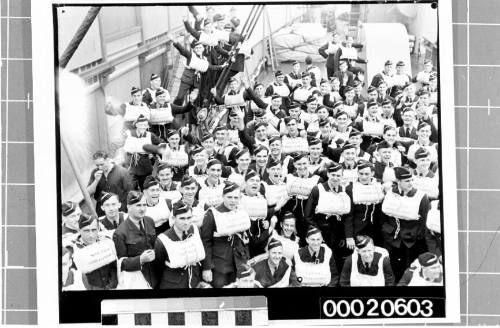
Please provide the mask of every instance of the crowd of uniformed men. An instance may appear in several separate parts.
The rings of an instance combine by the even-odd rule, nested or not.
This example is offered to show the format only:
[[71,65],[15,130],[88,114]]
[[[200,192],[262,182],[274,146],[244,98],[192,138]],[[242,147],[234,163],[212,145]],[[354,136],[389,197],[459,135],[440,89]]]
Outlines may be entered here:
[[[95,166],[86,189],[95,200],[95,209],[99,217],[83,213],[78,204],[69,201],[62,204],[63,272],[63,290],[108,289],[339,286],[443,286],[442,249],[439,208],[439,171],[437,77],[431,61],[424,61],[425,69],[413,77],[405,74],[405,62],[388,60],[371,81],[365,81],[364,70],[356,64],[366,62],[358,57],[359,44],[334,32],[331,40],[317,51],[326,58],[326,77],[307,57],[306,65],[295,61],[284,71],[275,71],[275,80],[268,84],[242,82],[244,62],[251,54],[240,34],[235,8],[225,17],[208,7],[204,16],[191,6],[194,27],[186,16],[184,24],[194,40],[188,47],[174,40],[173,45],[187,61],[175,100],[161,86],[161,78],[153,73],[147,89],[132,87],[131,96],[120,108],[124,121],[124,150],[127,162],[117,164],[106,151],[96,151],[93,158]],[[177,114],[188,114],[188,123],[181,126]]]

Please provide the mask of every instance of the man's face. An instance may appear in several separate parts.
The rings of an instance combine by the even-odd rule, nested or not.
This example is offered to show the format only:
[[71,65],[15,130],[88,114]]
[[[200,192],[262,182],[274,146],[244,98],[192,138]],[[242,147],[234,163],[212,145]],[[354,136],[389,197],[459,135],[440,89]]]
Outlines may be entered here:
[[356,152],[355,149],[351,148],[349,149],[347,149],[342,152],[342,156],[343,156],[345,161],[349,163],[351,163],[355,160],[356,156]]
[[425,63],[424,66],[425,73],[426,72],[428,73],[431,72],[433,67],[432,63],[428,62],[430,63]]
[[194,161],[196,165],[200,165],[200,166],[205,164],[207,160],[207,156],[206,151],[203,150],[193,156]]
[[374,244],[371,242],[363,248],[361,249],[357,249],[357,251],[359,255],[364,263],[371,263],[373,260],[375,248]]
[[365,184],[369,183],[372,179],[374,175],[374,172],[370,169],[372,168],[365,168],[361,170],[358,170],[358,178],[361,183]]
[[236,163],[237,163],[239,168],[242,170],[247,170],[250,163],[250,156],[247,152],[240,157],[237,160],[236,158]]
[[103,172],[107,172],[108,171],[110,162],[109,159],[105,159],[101,157],[94,160],[94,163],[97,169],[103,171]]
[[214,164],[207,169],[207,175],[215,180],[220,178],[222,173],[222,168],[221,164]]
[[338,34],[334,34],[332,37],[332,42],[336,44],[339,43],[340,39],[339,35]]
[[223,195],[223,202],[226,207],[230,210],[236,210],[236,209],[240,202],[241,194],[241,193],[239,188],[231,192],[227,193]]
[[276,76],[276,81],[278,84],[282,84],[284,81],[284,77],[286,76],[282,75],[278,75],[280,76]]
[[304,157],[297,161],[293,161],[295,162],[293,163],[295,167],[298,172],[302,172],[303,173],[307,171],[307,166],[309,161],[308,161],[307,157]]
[[431,163],[430,157],[428,156],[425,157],[417,159],[415,159],[415,163],[417,166],[417,168],[424,170],[429,170]]
[[341,182],[343,173],[342,169],[334,172],[328,172],[327,175],[329,180],[334,186],[338,186]]
[[207,24],[204,27],[204,32],[207,34],[211,34],[213,30],[213,27],[211,23]]
[[353,38],[351,37],[347,37],[346,39],[346,43],[349,47],[350,46],[353,44]]
[[311,235],[305,239],[310,249],[314,252],[319,252],[321,244],[323,240],[321,233],[318,233]]
[[345,72],[347,71],[348,65],[346,61],[342,61],[339,63],[339,67],[340,71]]
[[[362,92],[363,86],[361,83],[357,85],[354,89],[356,94],[360,94]],[[361,78],[360,81],[363,81]]]
[[294,120],[292,120],[286,125],[289,132],[289,133],[293,134],[297,133],[298,129],[297,128],[297,122]]
[[309,75],[305,75],[307,76],[302,77],[302,82],[303,86],[309,86],[311,81],[311,77]]
[[370,100],[375,100],[377,99],[379,94],[377,90],[375,90],[371,91],[369,94],[368,92],[368,96]]
[[186,185],[181,187],[180,190],[181,194],[186,198],[191,199],[195,196],[198,189],[198,187],[196,183],[191,183],[193,184]]
[[255,273],[254,273],[250,275],[250,276],[242,278],[238,278],[238,288],[253,288],[255,284]]
[[275,98],[271,100],[271,104],[273,108],[279,108],[282,104],[282,98],[280,97],[276,97],[278,98]]
[[259,167],[263,167],[266,166],[268,158],[268,154],[266,150],[263,150],[255,154],[255,158],[256,162]]
[[430,102],[429,95],[425,93],[423,94],[419,97],[419,101],[420,101],[427,106],[429,105],[429,100]]
[[159,78],[157,78],[151,81],[150,82],[152,89],[156,90],[157,89],[161,87],[161,78],[157,77]]
[[276,267],[278,267],[282,257],[283,257],[283,248],[282,246],[278,246],[273,248],[268,252],[269,254],[269,261]]
[[409,126],[412,125],[414,120],[415,114],[413,111],[406,111],[403,115],[402,117],[404,124]]
[[196,55],[201,56],[204,50],[204,46],[201,44],[199,44],[195,46],[193,50],[194,51]]
[[442,267],[440,263],[437,263],[433,265],[428,267],[422,267],[422,273],[424,277],[425,278],[431,280],[436,280],[440,278],[442,274]]
[[225,25],[226,24],[224,20],[221,20],[217,21],[217,28],[221,30],[224,29]]
[[396,131],[393,129],[388,129],[384,134],[384,140],[388,142],[389,144],[393,145],[396,139]]
[[292,117],[296,119],[298,119],[301,111],[299,107],[293,107],[289,109],[290,118],[291,117]]
[[258,140],[265,140],[267,136],[267,130],[266,126],[262,126],[264,125],[260,126],[259,127],[259,128],[255,130],[255,135]]
[[313,158],[319,158],[321,155],[323,149],[321,144],[314,144],[316,145],[312,145],[309,147],[310,155]]
[[281,165],[278,165],[268,168],[267,169],[268,174],[275,179],[277,179],[281,177],[282,171]]
[[314,100],[306,104],[308,112],[313,113],[317,110],[318,104],[318,100],[315,98]]
[[337,91],[337,93],[340,89],[340,81],[336,78],[332,80],[332,83],[331,81],[333,91]]
[[402,180],[399,180],[399,185],[401,190],[405,192],[409,192],[413,187],[413,177],[410,178]]
[[64,217],[63,217],[66,223],[65,224],[66,226],[75,230],[79,229],[78,228],[78,222],[79,218],[82,213],[82,212],[79,206],[77,206],[75,211],[69,215]]
[[179,134],[175,134],[168,138],[168,142],[171,147],[177,147],[179,145],[180,139],[180,138]]
[[84,243],[88,245],[88,244],[92,244],[96,242],[97,241],[98,231],[98,221],[94,219],[92,223],[80,229],[81,238]]
[[106,216],[111,217],[115,217],[118,215],[121,204],[116,196],[112,196],[101,205],[101,209],[105,212]]
[[296,228],[295,219],[293,218],[287,218],[289,219],[284,219],[282,223],[281,224],[283,235],[288,238],[290,238],[293,233],[294,233]]
[[144,217],[145,213],[147,207],[146,198],[144,195],[141,200],[137,203],[131,205],[127,205],[129,217],[130,216],[136,219],[141,219]]
[[161,189],[159,185],[154,185],[146,189],[144,189],[144,193],[149,200],[153,201],[153,203],[157,203],[155,202],[159,200],[160,192],[161,194]]
[[373,117],[376,116],[377,116],[379,110],[377,105],[374,105],[370,107],[369,106],[368,111],[369,115]]
[[390,162],[390,161],[392,157],[392,150],[389,148],[383,148],[378,150],[379,154],[380,155],[382,160],[387,163]]
[[161,104],[164,104],[166,100],[166,94],[164,93],[162,94],[161,94],[157,96],[156,97],[156,101]]
[[169,168],[165,168],[157,173],[157,177],[160,182],[160,183],[164,185],[169,183],[172,181],[173,173],[171,169]]
[[429,85],[432,90],[435,90],[437,87],[437,79],[431,79],[433,80],[429,80]]
[[246,192],[250,195],[256,195],[259,191],[260,183],[261,181],[260,176],[257,175],[257,176],[251,178],[247,180],[246,181],[245,186]]
[[403,74],[404,72],[405,66],[398,65],[397,67],[396,65],[396,70],[397,74]]
[[391,116],[393,112],[393,108],[392,105],[383,105],[382,108],[383,113],[386,117],[390,117]]
[[281,152],[281,141],[277,140],[278,141],[275,141],[268,146],[270,146],[270,150],[271,154],[276,155],[280,154]]
[[221,143],[225,140],[227,132],[227,130],[220,130],[216,132],[215,138]]
[[384,69],[385,69],[386,74],[392,72],[393,70],[393,64],[389,65],[385,65]]
[[317,112],[318,116],[319,119],[326,118],[330,115],[329,114],[328,110],[324,107],[320,107]]
[[234,80],[229,83],[229,88],[234,91],[237,91],[238,86],[238,82]]
[[417,131],[417,136],[418,134],[419,139],[424,141],[428,140],[431,134],[431,130],[430,126],[426,125],[428,126],[423,127]]
[[137,131],[137,132],[142,133],[144,133],[149,127],[149,126],[148,122],[139,122],[135,124]]
[[362,137],[359,135],[354,135],[350,137],[349,136],[349,141],[350,143],[355,145],[358,146],[360,145],[362,141]]
[[385,96],[387,91],[387,84],[385,83],[381,83],[378,87],[378,91],[381,96]]
[[320,131],[322,135],[326,135],[330,134],[330,133],[332,129],[330,123],[328,123],[324,125],[319,127]]
[[348,118],[347,114],[343,114],[339,116],[338,116],[336,120],[338,125],[341,127],[345,127],[346,126],[348,122]]
[[354,89],[345,93],[346,99],[347,100],[352,101],[354,98],[355,94]]
[[292,67],[293,71],[296,73],[298,73],[300,69],[300,65],[298,62],[296,65],[295,63]]
[[331,87],[329,83],[325,82],[320,84],[320,90],[322,94],[326,94],[330,93],[331,89]]
[[263,91],[265,91],[263,86],[261,85],[257,85],[259,86],[255,87],[254,91],[258,98],[259,97],[263,97],[265,92]]
[[142,101],[142,93],[139,91],[135,93],[132,96],[132,101],[135,105],[139,105]]
[[203,141],[202,142],[202,147],[209,152],[213,151],[214,147],[214,140],[213,138],[209,138]]
[[190,209],[189,211],[185,213],[179,214],[175,216],[174,225],[177,229],[183,232],[187,232],[190,227],[192,224],[192,213]]

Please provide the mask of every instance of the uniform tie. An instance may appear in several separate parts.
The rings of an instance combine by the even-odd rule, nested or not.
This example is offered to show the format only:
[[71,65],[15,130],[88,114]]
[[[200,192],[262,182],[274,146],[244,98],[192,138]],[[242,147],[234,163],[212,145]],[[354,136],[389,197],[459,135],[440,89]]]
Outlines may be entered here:
[[184,240],[188,238],[188,233],[185,231],[183,231],[182,236],[182,240]]
[[145,229],[143,224],[143,220],[140,220],[139,223],[139,227],[141,232],[145,233]]

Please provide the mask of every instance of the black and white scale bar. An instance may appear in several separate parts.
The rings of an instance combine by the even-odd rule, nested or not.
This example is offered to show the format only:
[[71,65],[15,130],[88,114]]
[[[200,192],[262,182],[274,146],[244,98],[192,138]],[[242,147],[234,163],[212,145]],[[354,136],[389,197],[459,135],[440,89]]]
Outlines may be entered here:
[[267,299],[263,296],[240,296],[236,297],[179,298],[159,299],[141,299],[107,300],[101,302],[101,325],[140,325],[187,326],[268,326],[268,316]]

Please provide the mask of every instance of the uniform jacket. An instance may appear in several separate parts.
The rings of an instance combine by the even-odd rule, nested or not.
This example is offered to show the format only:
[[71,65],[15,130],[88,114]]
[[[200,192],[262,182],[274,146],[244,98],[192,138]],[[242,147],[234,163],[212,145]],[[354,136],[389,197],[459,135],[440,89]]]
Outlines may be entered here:
[[116,229],[113,238],[115,245],[118,259],[123,257],[126,258],[122,261],[120,270],[125,271],[136,271],[140,270],[151,286],[155,286],[156,284],[154,273],[151,263],[146,263],[140,264],[140,256],[146,249],[154,249],[154,246],[156,239],[155,227],[153,219],[145,216],[143,219],[145,232],[143,232],[128,218]]

